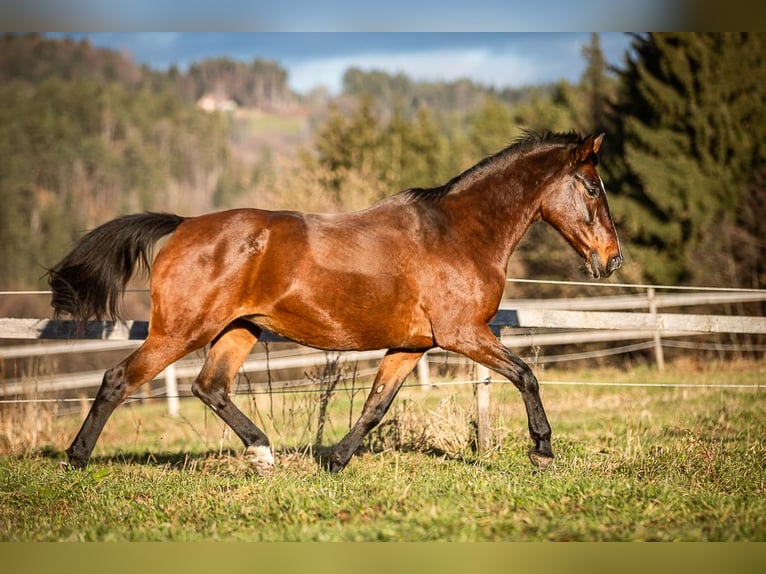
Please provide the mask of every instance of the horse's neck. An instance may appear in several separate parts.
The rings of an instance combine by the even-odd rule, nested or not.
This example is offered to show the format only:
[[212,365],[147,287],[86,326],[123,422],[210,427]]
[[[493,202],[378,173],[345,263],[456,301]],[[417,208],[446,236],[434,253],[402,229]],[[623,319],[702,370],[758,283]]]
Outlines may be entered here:
[[460,219],[460,225],[467,229],[488,248],[495,250],[494,254],[484,253],[488,256],[493,255],[505,265],[513,252],[534,221],[538,218],[540,203],[539,193],[543,187],[533,174],[521,169],[518,161],[509,163],[502,171],[489,172],[485,175],[464,183],[459,189],[445,198],[445,203],[451,207]]

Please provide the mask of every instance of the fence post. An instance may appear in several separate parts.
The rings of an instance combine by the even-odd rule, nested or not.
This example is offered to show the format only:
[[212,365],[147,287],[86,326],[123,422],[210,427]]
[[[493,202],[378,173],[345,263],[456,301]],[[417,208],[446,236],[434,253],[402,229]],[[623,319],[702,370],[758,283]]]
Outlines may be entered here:
[[168,414],[173,417],[178,416],[179,412],[179,401],[175,362],[166,367],[164,374],[166,389],[166,393],[168,410]]
[[476,408],[476,438],[477,452],[481,454],[485,453],[489,445],[490,432],[489,415],[489,408],[490,398],[489,391],[491,379],[488,368],[477,363],[476,366],[476,379],[481,382],[474,383],[474,389]]
[[[653,337],[654,339],[654,351],[658,370],[663,371],[665,366],[664,359],[664,355],[661,338],[660,329],[655,328]],[[647,291],[650,313],[654,321],[656,322],[657,310],[655,295],[655,287],[649,287]]]
[[419,384],[422,390],[427,390],[430,386],[430,373],[429,369],[427,353],[420,358],[417,364],[417,375]]

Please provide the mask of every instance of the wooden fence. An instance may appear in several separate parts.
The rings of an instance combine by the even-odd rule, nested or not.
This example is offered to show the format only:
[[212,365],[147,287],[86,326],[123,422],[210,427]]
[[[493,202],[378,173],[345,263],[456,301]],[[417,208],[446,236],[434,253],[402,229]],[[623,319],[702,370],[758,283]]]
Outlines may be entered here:
[[[649,341],[653,347],[658,368],[665,366],[661,340],[673,337],[683,337],[707,333],[729,333],[766,334],[766,317],[756,316],[674,313],[660,313],[659,308],[733,304],[766,301],[766,291],[721,292],[715,291],[677,293],[658,295],[653,287],[648,287],[645,294],[591,298],[504,301],[490,325],[503,343],[512,348],[537,346],[632,340]],[[31,340],[59,339],[55,343],[0,346],[0,360],[68,353],[80,353],[135,348],[147,334],[147,323],[142,321],[93,322],[79,335],[73,322],[48,319],[0,318],[0,339]],[[242,367],[242,372],[251,373],[292,368],[311,369],[327,364],[327,353],[307,350],[287,357],[251,356]],[[103,371],[37,377],[34,382],[35,393],[42,393],[96,388],[100,383]],[[179,406],[178,378],[194,378],[199,371],[202,361],[185,359],[169,367],[159,376],[165,380],[169,414],[177,414]],[[475,387],[478,437],[480,450],[488,439],[490,372],[484,367],[477,364]],[[0,383],[0,398],[18,397],[29,389],[29,382],[11,380]],[[345,352],[338,356],[339,361],[350,363],[380,359],[385,351]],[[427,356],[418,364],[417,375],[422,386],[431,384]],[[513,328],[535,329],[534,335],[507,332]],[[280,341],[279,337],[266,333],[262,341]]]

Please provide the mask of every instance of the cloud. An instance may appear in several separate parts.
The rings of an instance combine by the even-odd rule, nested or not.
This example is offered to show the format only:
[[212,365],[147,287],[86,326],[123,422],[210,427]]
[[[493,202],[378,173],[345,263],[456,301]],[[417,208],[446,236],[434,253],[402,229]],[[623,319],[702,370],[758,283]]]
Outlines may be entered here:
[[349,67],[356,67],[366,71],[378,70],[392,74],[403,73],[415,80],[422,81],[451,81],[467,78],[482,84],[499,87],[520,86],[534,83],[546,75],[542,67],[532,59],[509,52],[500,53],[484,48],[463,49],[396,53],[392,54],[359,54],[352,56],[332,57],[288,64],[291,87],[299,92],[305,92],[318,85],[323,85],[335,93],[340,92],[343,74]]
[[[319,85],[324,85],[334,93],[340,92],[343,75],[348,68],[356,67],[366,71],[379,70],[392,74],[403,73],[418,81],[452,81],[465,78],[484,85],[500,88],[552,82],[562,79],[574,82],[580,78],[584,65],[581,49],[589,40],[588,33],[502,33],[498,34],[472,33],[384,33],[378,34],[332,33],[108,33],[70,34],[78,39],[88,37],[94,44],[130,53],[137,62],[162,70],[173,64],[183,70],[191,63],[209,58],[226,57],[248,62],[256,58],[274,59],[287,69],[290,86],[302,94]],[[619,64],[630,39],[621,33],[600,35],[606,57],[612,63]]]

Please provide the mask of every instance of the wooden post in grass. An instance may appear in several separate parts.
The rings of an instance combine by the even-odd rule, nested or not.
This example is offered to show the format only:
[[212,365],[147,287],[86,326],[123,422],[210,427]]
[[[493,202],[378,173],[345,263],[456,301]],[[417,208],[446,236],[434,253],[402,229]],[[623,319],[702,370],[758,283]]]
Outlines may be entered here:
[[417,375],[419,384],[422,390],[428,390],[430,386],[430,374],[427,354],[424,354],[420,359],[417,364]]
[[476,408],[476,439],[477,453],[482,454],[488,450],[490,436],[489,407],[490,399],[489,391],[491,378],[488,368],[480,364],[476,364],[476,378],[478,382],[474,384],[474,389]]
[[[664,355],[660,331],[658,328],[655,328],[653,337],[654,339],[654,348],[656,361],[658,370],[663,371],[665,366],[664,359]],[[657,317],[657,304],[655,296],[655,289],[651,286],[647,291],[650,314],[656,323]]]
[[172,362],[164,371],[164,375],[166,386],[166,393],[168,410],[168,414],[173,417],[178,416],[180,403],[178,393],[176,370],[176,365]]

